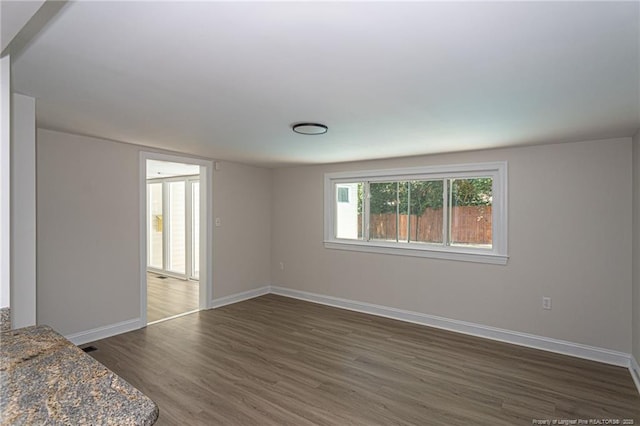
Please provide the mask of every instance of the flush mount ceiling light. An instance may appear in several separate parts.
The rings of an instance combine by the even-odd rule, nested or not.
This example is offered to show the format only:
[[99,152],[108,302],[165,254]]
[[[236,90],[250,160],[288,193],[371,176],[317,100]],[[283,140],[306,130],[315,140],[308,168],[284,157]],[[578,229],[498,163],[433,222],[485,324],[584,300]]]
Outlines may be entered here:
[[297,133],[305,135],[320,135],[328,132],[328,127],[325,125],[317,123],[310,123],[307,122],[303,123],[299,123],[292,125],[292,130]]

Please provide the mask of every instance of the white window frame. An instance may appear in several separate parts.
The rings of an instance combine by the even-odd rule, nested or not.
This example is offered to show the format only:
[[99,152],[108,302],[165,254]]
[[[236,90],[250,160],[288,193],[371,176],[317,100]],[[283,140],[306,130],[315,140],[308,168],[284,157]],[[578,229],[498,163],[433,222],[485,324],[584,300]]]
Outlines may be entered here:
[[[324,248],[387,254],[453,260],[504,265],[508,262],[507,237],[508,226],[507,205],[507,180],[508,170],[507,161],[497,162],[433,166],[393,169],[354,171],[326,173],[324,177]],[[482,248],[440,244],[396,242],[366,240],[342,239],[336,238],[336,184],[360,182],[380,182],[412,180],[430,180],[454,178],[473,178],[476,177],[492,177],[492,248]],[[365,203],[365,215],[369,214],[368,210]]]

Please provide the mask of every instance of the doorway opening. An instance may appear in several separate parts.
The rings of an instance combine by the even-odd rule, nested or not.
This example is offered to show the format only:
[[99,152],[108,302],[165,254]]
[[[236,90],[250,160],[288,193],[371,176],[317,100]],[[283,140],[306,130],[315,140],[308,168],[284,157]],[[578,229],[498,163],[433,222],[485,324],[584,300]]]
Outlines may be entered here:
[[152,153],[141,153],[141,211],[144,217],[141,221],[141,326],[167,320],[208,308],[211,291],[209,256],[211,246],[208,236],[211,201],[207,195],[208,179],[211,175],[211,162]]

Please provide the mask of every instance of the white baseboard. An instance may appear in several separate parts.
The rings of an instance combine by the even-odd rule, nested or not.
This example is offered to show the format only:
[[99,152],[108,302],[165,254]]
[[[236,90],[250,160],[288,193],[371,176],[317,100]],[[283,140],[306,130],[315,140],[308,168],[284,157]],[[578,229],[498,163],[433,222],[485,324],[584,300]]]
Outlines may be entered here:
[[637,361],[633,355],[631,355],[630,358],[630,364],[629,369],[633,380],[639,393],[640,393],[640,366]]
[[144,326],[139,318],[128,320],[117,323],[88,330],[64,336],[69,340],[76,345],[80,345],[109,337],[138,329]]
[[[275,286],[265,286],[258,288],[211,300],[211,308],[217,308],[272,293],[283,296],[393,319],[427,326],[542,350],[553,352],[628,368],[640,393],[640,366],[632,355],[617,351],[561,340],[482,325],[463,321],[362,302]],[[135,330],[144,327],[139,318],[129,320],[65,336],[72,343],[79,345]]]
[[503,329],[436,316],[378,305],[311,293],[282,287],[272,286],[271,293],[321,304],[423,325],[508,343],[519,345],[601,362],[617,366],[630,367],[631,354],[571,342]]
[[261,296],[270,293],[270,286],[264,286],[259,288],[246,291],[215,299],[211,300],[210,307],[215,309],[223,306],[239,302]]
[[[64,336],[75,345],[81,345],[113,336],[142,328],[148,325],[142,323],[140,318],[128,320],[68,335]],[[265,286],[260,288],[238,293],[220,298],[211,301],[211,308],[216,308],[246,300],[270,293],[270,286]]]

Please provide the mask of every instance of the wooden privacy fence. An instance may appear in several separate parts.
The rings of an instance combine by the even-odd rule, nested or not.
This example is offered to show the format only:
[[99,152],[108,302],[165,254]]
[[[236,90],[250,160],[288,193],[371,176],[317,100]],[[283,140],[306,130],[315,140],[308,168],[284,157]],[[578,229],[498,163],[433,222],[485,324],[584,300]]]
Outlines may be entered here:
[[[428,207],[421,216],[400,214],[396,220],[396,214],[392,213],[384,214],[370,214],[370,239],[396,240],[396,227],[399,226],[398,239],[405,242],[408,238],[408,230],[407,221],[410,221],[410,240],[421,242],[442,242],[443,230],[443,215],[442,208],[434,209]],[[451,208],[451,241],[470,244],[492,244],[492,206],[456,206]],[[358,229],[361,230],[361,215],[358,215]]]

